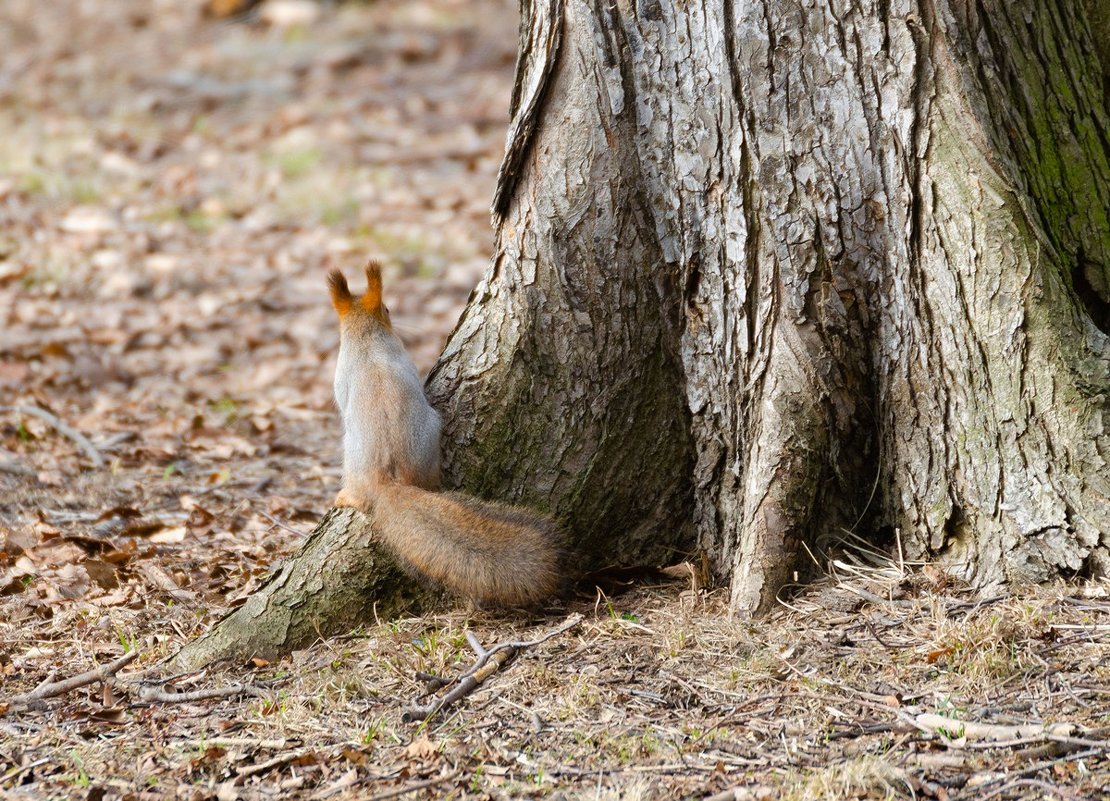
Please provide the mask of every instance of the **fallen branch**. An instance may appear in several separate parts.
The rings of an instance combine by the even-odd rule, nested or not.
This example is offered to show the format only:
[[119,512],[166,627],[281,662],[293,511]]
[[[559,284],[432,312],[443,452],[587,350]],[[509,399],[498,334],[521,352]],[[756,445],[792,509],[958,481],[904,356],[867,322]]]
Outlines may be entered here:
[[429,719],[471,693],[476,689],[488,678],[510,660],[518,651],[514,648],[508,648],[493,655],[477,670],[461,678],[453,689],[441,698],[428,705],[411,707],[403,712],[402,719],[407,722],[421,721]]
[[[932,713],[921,713],[913,718],[914,725],[922,731],[940,735],[947,740],[958,741],[993,741],[1000,742],[1013,741],[1026,742],[1052,740],[1059,738],[1067,739],[1076,729],[1075,725],[1067,723],[1047,724],[1038,723],[1015,725],[991,724],[956,720]],[[1089,747],[1096,744],[1083,742],[1082,745]]]
[[103,682],[117,689],[135,695],[141,702],[183,703],[244,695],[264,697],[266,691],[251,685],[238,684],[216,688],[206,688],[190,691],[172,691],[156,686],[134,679],[119,679],[116,674],[139,655],[139,651],[130,651],[111,663],[66,679],[43,684],[27,693],[11,697],[10,702],[14,705],[24,706],[32,702],[59,696],[79,688],[98,682]]
[[87,455],[94,466],[98,468],[104,466],[104,459],[96,447],[81,432],[70,426],[53,414],[35,406],[27,405],[1,406],[0,410],[14,412],[18,414],[33,416],[43,420],[49,424],[57,431],[72,441]]
[[119,658],[108,664],[67,679],[44,684],[27,693],[10,698],[12,704],[25,704],[35,701],[57,696],[96,682],[113,678],[116,673],[140,655],[138,651],[130,651]]
[[515,656],[522,649],[539,645],[581,624],[582,616],[575,613],[559,626],[540,637],[529,641],[512,641],[499,644],[490,649],[485,649],[470,630],[465,633],[468,642],[477,655],[476,661],[468,670],[459,676],[455,685],[447,694],[426,705],[410,707],[403,712],[402,719],[408,722],[428,720],[474,691],[489,677]]
[[242,779],[248,778],[281,766],[312,752],[314,749],[310,747],[301,747],[283,753],[263,762],[237,768],[236,773]]
[[190,691],[179,691],[165,690],[160,687],[116,681],[112,683],[123,690],[135,693],[141,702],[186,703],[245,695],[256,697],[266,697],[266,691],[251,685],[235,684],[224,687],[206,688]]

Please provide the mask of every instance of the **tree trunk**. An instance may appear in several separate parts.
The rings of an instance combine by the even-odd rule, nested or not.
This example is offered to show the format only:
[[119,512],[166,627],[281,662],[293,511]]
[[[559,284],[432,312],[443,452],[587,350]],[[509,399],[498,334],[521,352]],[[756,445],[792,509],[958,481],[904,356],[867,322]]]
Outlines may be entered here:
[[656,0],[538,0],[522,3],[521,53],[507,153],[494,206],[499,250],[431,376],[430,394],[446,415],[447,476],[469,490],[546,507],[568,522],[584,566],[667,558],[691,546],[686,521],[694,520],[698,548],[743,612],[764,610],[797,569],[802,542],[819,553],[846,529],[899,538],[907,557],[934,561],[979,586],[1110,570],[1110,437],[1106,434],[1110,315],[1110,151],[1102,69],[1090,28],[1105,2],[833,0],[673,3]]

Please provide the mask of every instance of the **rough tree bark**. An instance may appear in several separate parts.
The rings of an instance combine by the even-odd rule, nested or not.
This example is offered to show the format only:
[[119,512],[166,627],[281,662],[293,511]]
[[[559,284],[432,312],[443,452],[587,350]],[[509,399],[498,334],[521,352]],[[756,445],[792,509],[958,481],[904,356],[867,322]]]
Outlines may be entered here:
[[822,543],[846,527],[899,537],[908,556],[935,561],[978,585],[1108,571],[1110,535],[1106,431],[1110,314],[1110,151],[1101,66],[1090,23],[1104,24],[1105,1],[818,0],[678,3],[661,0],[536,0],[523,2],[522,47],[508,152],[494,205],[499,251],[432,375],[431,395],[447,411],[448,470],[456,484],[540,502],[571,522],[578,550],[593,564],[683,547],[691,501],[698,545],[742,611],[764,610],[795,569],[801,542]]
[[414,612],[438,599],[437,593],[416,584],[374,539],[370,519],[354,510],[347,508],[329,510],[295,555],[286,560],[243,604],[234,608],[202,636],[190,642],[165,663],[168,671],[192,671],[217,661],[232,660],[245,661],[251,657],[275,658],[327,636],[349,632],[361,625]]
[[[777,0],[677,2],[658,0],[522,0],[521,47],[507,150],[494,202],[498,252],[428,380],[430,396],[444,413],[448,482],[476,493],[546,509],[567,523],[576,564],[583,568],[671,559],[697,551],[743,612],[763,611],[797,569],[802,543],[822,548],[845,528],[899,540],[906,556],[933,561],[979,586],[1110,571],[1110,403],[1110,131],[1106,111],[1110,0]],[[319,596],[319,557],[295,556],[271,595],[252,600],[207,638],[223,644],[198,661],[240,650],[248,629],[278,631],[263,645],[278,652],[314,633],[352,626],[382,587],[410,587],[362,529],[352,538],[339,526],[327,562],[354,565],[345,580],[363,601]]]

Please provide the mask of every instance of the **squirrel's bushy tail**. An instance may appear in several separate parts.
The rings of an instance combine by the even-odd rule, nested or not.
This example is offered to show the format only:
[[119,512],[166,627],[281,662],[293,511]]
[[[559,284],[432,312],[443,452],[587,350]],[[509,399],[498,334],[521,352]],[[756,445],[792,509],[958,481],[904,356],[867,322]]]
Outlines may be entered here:
[[532,606],[556,594],[562,581],[560,568],[561,534],[553,520],[531,511],[476,499],[462,494],[430,492],[413,486],[389,484],[375,488],[372,511],[375,527],[391,549],[420,574],[479,603],[507,606]]

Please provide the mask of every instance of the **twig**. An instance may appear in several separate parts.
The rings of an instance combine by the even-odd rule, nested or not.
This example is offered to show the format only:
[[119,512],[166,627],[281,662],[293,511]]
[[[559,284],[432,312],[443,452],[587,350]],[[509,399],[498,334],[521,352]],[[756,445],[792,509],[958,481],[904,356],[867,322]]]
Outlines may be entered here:
[[50,424],[54,429],[74,442],[89,458],[95,467],[103,467],[104,459],[93,443],[79,431],[64,422],[52,413],[38,407],[29,405],[1,406],[0,410],[13,412],[23,415],[35,416]]
[[475,690],[482,682],[508,662],[518,651],[514,648],[507,648],[483,660],[482,667],[463,676],[452,690],[442,697],[427,705],[410,707],[403,712],[402,719],[407,722],[427,720]]
[[977,786],[975,798],[981,801],[1004,792],[1004,788],[982,795],[983,791],[990,787],[1001,784],[1007,786],[1014,781],[1020,780],[1040,771],[1051,767],[1062,762],[1074,761],[1103,753],[1100,749],[1091,749],[1041,761],[1010,775],[998,778]]
[[601,775],[612,776],[630,773],[642,774],[659,773],[670,774],[711,773],[719,771],[719,767],[715,765],[678,764],[646,765],[635,765],[624,768],[602,768],[585,770],[567,767],[547,768],[544,773],[554,776],[596,776]]
[[416,671],[415,675],[417,679],[426,683],[427,687],[427,692],[430,693],[442,688],[451,684],[455,680],[422,671]]
[[893,645],[886,642],[879,634],[875,626],[864,616],[861,620],[863,624],[868,630],[877,642],[884,648],[889,651],[895,651],[900,648],[909,648],[916,647],[916,644],[898,645]]
[[140,685],[118,681],[114,683],[122,689],[135,692],[141,701],[150,702],[184,703],[243,695],[258,697],[265,697],[266,693],[261,689],[248,685],[236,684],[225,687],[209,688],[181,692],[164,690],[160,688],[147,685]]
[[119,658],[108,664],[67,679],[44,684],[27,693],[12,697],[11,702],[17,704],[24,704],[34,701],[57,696],[98,681],[102,681],[113,678],[116,673],[140,655],[138,651],[130,651]]
[[35,470],[10,460],[0,460],[0,472],[16,475],[25,476],[32,476],[36,475]]
[[237,775],[242,778],[247,778],[259,774],[297,759],[307,753],[311,752],[313,749],[308,746],[288,751],[263,762],[254,764],[236,769]]
[[457,679],[457,684],[447,694],[427,705],[410,707],[403,712],[402,719],[407,722],[427,720],[472,692],[484,681],[514,657],[520,650],[541,644],[579,625],[583,619],[581,615],[577,614],[571,616],[559,626],[538,638],[527,641],[514,641],[502,643],[487,650],[469,630],[464,633],[477,657],[473,665]]
[[[1072,724],[1064,723],[1050,724],[1036,723],[1013,725],[1005,725],[956,720],[932,713],[920,713],[914,719],[914,725],[922,730],[942,735],[948,740],[994,741],[999,742],[1034,739],[1074,743],[1077,739],[1069,736],[1077,728]],[[1082,740],[1075,743],[1081,747],[1106,747],[1105,744]]]
[[979,801],[985,801],[1007,792],[1017,787],[1025,786],[1038,788],[1050,794],[1075,801],[1085,801],[1084,797],[1063,788],[1057,787],[1047,782],[1035,779],[1020,778],[1007,783],[985,795],[980,797]]
[[914,608],[918,604],[912,600],[885,598],[858,587],[853,586],[846,582],[841,582],[840,586],[849,591],[873,603],[893,606],[901,608]]
[[583,618],[579,613],[570,617],[559,626],[536,639],[525,641],[512,641],[499,644],[486,651],[471,632],[467,631],[466,636],[473,649],[477,652],[479,657],[475,664],[465,673],[460,678],[470,675],[480,669],[485,663],[489,659],[500,652],[506,650],[518,651],[522,649],[537,646],[579,625]]
[[1110,742],[1092,740],[1084,738],[1061,735],[1049,734],[1044,738],[1050,742],[1058,744],[1063,747],[1074,750],[1082,748],[1090,748],[1101,749],[1105,754],[1110,754]]
[[36,760],[25,765],[15,767],[10,770],[0,777],[0,784],[6,783],[21,776],[22,774],[42,765],[51,762],[51,758],[47,757]]
[[272,525],[279,527],[302,538],[307,537],[307,533],[299,530],[281,521],[264,511],[258,510],[258,514],[270,521]]
[[449,774],[436,778],[426,780],[390,790],[369,797],[365,801],[383,801],[403,795],[432,787],[449,781],[457,777],[460,771],[456,769]]
[[243,748],[265,750],[275,750],[287,747],[291,742],[286,739],[262,739],[247,737],[226,737],[217,736],[205,738],[192,738],[188,741],[198,747]]

